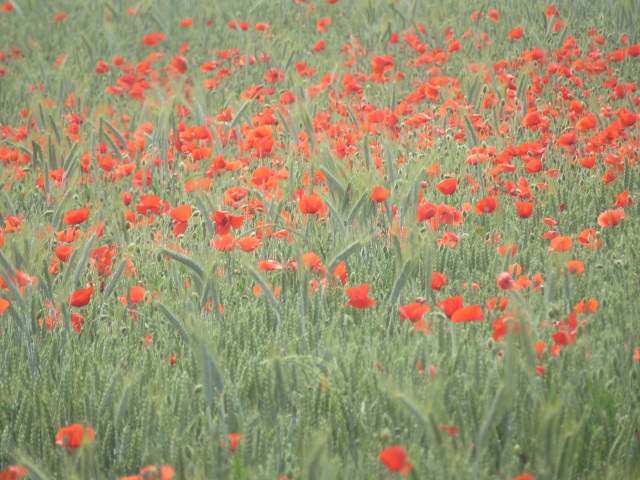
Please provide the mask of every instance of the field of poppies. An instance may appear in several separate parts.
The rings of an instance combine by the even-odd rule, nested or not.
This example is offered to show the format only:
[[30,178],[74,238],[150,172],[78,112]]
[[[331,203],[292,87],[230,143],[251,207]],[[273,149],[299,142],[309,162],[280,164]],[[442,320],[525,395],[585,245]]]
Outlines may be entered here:
[[212,2],[189,0],[12,0],[0,5],[0,479],[378,479],[387,478],[531,480],[640,478],[640,225],[638,214],[640,115],[640,0],[438,2],[411,0],[243,0]]

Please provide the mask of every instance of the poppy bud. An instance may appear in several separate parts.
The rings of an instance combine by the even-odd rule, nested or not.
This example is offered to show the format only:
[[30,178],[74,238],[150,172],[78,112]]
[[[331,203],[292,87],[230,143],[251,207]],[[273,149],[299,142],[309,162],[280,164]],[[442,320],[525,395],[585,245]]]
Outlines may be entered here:
[[551,319],[555,319],[559,318],[560,315],[560,311],[558,306],[554,304],[550,304],[548,310],[548,314]]
[[497,281],[497,286],[503,290],[509,290],[515,287],[515,282],[511,276],[511,274],[507,272],[503,272],[499,274]]

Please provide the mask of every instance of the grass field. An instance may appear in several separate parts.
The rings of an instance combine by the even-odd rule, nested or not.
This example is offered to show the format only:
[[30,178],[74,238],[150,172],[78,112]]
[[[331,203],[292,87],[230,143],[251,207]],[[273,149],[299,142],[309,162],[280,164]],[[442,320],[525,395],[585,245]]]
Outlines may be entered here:
[[0,479],[389,479],[640,479],[640,225],[635,197],[639,191],[640,1],[593,0],[456,2],[397,0],[244,0],[212,2],[189,0],[11,0],[0,7]]

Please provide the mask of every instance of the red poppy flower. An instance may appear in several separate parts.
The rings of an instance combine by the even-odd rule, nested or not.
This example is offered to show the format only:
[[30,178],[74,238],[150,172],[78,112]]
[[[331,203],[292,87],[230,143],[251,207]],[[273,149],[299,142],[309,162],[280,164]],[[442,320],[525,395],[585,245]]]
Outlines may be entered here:
[[85,322],[85,320],[83,316],[77,313],[73,313],[71,320],[71,324],[72,326],[76,332],[80,332]]
[[369,284],[363,284],[359,286],[352,288],[347,288],[345,289],[350,298],[345,304],[345,306],[351,306],[358,309],[365,309],[376,305],[376,301],[372,299],[368,298]]
[[531,174],[540,172],[543,168],[543,165],[541,160],[536,158],[530,159],[532,160],[527,161],[524,168],[527,173]]
[[249,29],[250,27],[250,22],[245,21],[241,22],[240,22],[236,20],[233,20],[228,23],[229,28],[233,29],[237,29],[239,26],[241,30],[245,31]]
[[280,263],[273,260],[260,260],[258,263],[259,267],[259,271],[264,271],[281,270],[285,268],[285,266]]
[[191,217],[192,213],[192,209],[190,205],[186,204],[177,207],[169,211],[169,214],[171,218],[178,222],[187,222]]
[[61,245],[53,249],[54,253],[58,259],[62,262],[67,262],[69,259],[74,249],[74,247],[69,245]]
[[515,286],[515,282],[509,272],[503,272],[499,274],[497,281],[497,286],[503,290],[512,290]]
[[581,261],[577,260],[571,260],[566,263],[567,268],[569,274],[577,274],[581,273],[585,270],[585,266],[584,265]]
[[416,322],[420,320],[424,314],[428,313],[430,309],[429,305],[425,305],[417,302],[398,307],[401,316],[401,320],[408,320],[412,322]]
[[513,39],[519,39],[522,37],[523,33],[523,29],[521,28],[513,28],[508,34],[508,38]]
[[165,39],[165,34],[160,32],[154,32],[143,37],[142,39],[142,43],[147,46],[156,46],[157,44]]
[[[545,11],[545,14],[547,18],[558,17],[560,17],[560,14],[557,8],[554,4],[550,4]],[[525,479],[520,479],[519,476],[517,480],[523,480]]]
[[212,220],[216,225],[215,233],[218,235],[224,235],[230,232],[231,228],[238,229],[242,226],[244,221],[244,217],[240,215],[232,215],[227,212],[217,210],[210,216]]
[[434,217],[437,213],[437,206],[432,203],[428,202],[426,203],[421,203],[418,207],[416,217],[416,222],[423,222],[429,220]]
[[316,25],[317,29],[321,32],[325,32],[326,31],[326,27],[332,24],[332,19],[329,17],[324,17],[326,18],[321,18],[317,21]]
[[231,235],[227,234],[218,237],[210,243],[216,250],[225,252],[229,252],[234,250],[236,245],[236,239]]
[[392,53],[387,56],[374,56],[371,61],[371,65],[373,73],[378,75],[382,75],[386,72],[393,69],[394,64],[393,62]]
[[541,115],[536,111],[534,110],[527,113],[524,117],[522,122],[523,127],[527,128],[532,127],[536,127],[539,125],[544,125],[547,121],[546,117]]
[[437,246],[448,245],[452,248],[456,248],[456,244],[457,246],[460,239],[455,233],[451,232],[446,232],[446,231],[442,233],[442,238],[436,238]]
[[160,215],[167,211],[163,208],[167,207],[168,210],[168,204],[162,200],[159,196],[151,194],[146,195],[140,195],[140,203],[135,205],[136,211],[141,215],[148,216],[151,212],[151,214]]
[[445,433],[447,433],[452,437],[456,435],[459,429],[455,426],[449,425],[439,425],[439,428]]
[[345,262],[340,262],[331,274],[332,276],[337,277],[339,278],[342,285],[343,286],[347,285],[346,284],[346,279],[347,273],[346,266]]
[[138,303],[142,301],[147,291],[144,287],[140,286],[132,286],[129,292],[129,300],[131,304]]
[[626,190],[619,194],[614,194],[616,201],[613,206],[615,208],[626,208],[634,205],[634,196],[630,196],[630,191]]
[[602,228],[611,227],[617,225],[621,220],[625,218],[625,212],[622,210],[608,210],[598,216],[598,223]]
[[434,290],[439,290],[446,285],[447,281],[447,277],[441,274],[440,272],[434,271],[431,275],[431,288]]
[[71,210],[66,213],[63,219],[64,224],[73,225],[79,224],[83,222],[88,218],[89,214],[89,210],[86,208],[81,208],[76,210]]
[[181,74],[182,74],[186,73],[188,61],[186,57],[182,56],[176,56],[172,59],[171,64],[175,69],[175,70]]
[[372,189],[370,197],[372,201],[380,203],[385,201],[391,192],[391,190],[385,189],[379,186],[376,186]]
[[[275,171],[265,166],[260,166],[253,172],[250,184],[253,186],[261,186],[268,182],[275,174]],[[257,128],[263,128],[268,127],[269,131],[271,131],[271,127],[267,124],[266,126]],[[270,137],[270,133],[268,136]]]
[[592,129],[596,127],[597,123],[597,118],[594,113],[589,113],[578,120],[576,127],[579,131],[584,132]]
[[551,242],[551,246],[549,250],[550,251],[562,252],[567,251],[571,249],[573,243],[571,237],[567,236],[558,236],[560,237],[553,238]]
[[450,297],[445,299],[441,301],[436,304],[437,307],[442,309],[449,320],[455,312],[462,307],[463,303],[463,296],[456,296],[454,297]]
[[436,188],[444,195],[451,195],[456,192],[458,181],[456,178],[449,178],[451,179],[446,179],[436,184]]
[[282,93],[279,99],[279,102],[284,105],[288,105],[293,103],[297,100],[296,99],[295,95],[290,91],[284,91],[286,92]]
[[587,300],[582,300],[574,306],[574,311],[581,313],[594,313],[597,309],[600,303],[595,299],[591,298]]
[[314,269],[320,266],[321,264],[321,258],[314,252],[308,252],[303,254],[302,253],[301,259],[303,263],[307,266],[312,269]]
[[524,219],[528,218],[532,215],[534,208],[534,203],[530,202],[516,202],[516,209],[519,217]]
[[597,236],[598,232],[594,229],[585,229],[578,235],[577,239],[580,244],[590,249],[601,249],[601,240]]
[[56,445],[63,446],[70,448],[78,448],[86,441],[93,441],[95,438],[95,433],[93,429],[89,427],[84,427],[81,423],[76,423],[69,426],[62,427],[56,434]]
[[[30,284],[34,286],[38,284],[37,278],[29,275],[19,270],[15,270],[15,275],[9,277],[11,281],[22,290]],[[5,282],[4,278],[0,275],[0,289],[9,290],[9,289]]]
[[577,135],[575,131],[571,131],[558,137],[556,144],[560,146],[567,147],[568,147],[576,143],[577,143],[578,139]]
[[381,451],[378,456],[379,460],[391,471],[396,472],[401,472],[403,475],[407,473],[413,468],[413,464],[407,464],[407,454],[404,448],[400,446],[392,446]]
[[476,204],[474,208],[475,213],[480,214],[490,213],[494,211],[498,206],[498,200],[494,197],[485,197]]
[[508,331],[508,324],[504,322],[507,320],[515,320],[515,315],[512,313],[508,313],[503,315],[491,323],[491,325],[494,329],[492,337],[496,342],[501,338],[507,335]]
[[482,310],[480,306],[474,304],[467,307],[461,308],[455,311],[451,317],[451,321],[454,323],[466,322],[475,321],[484,321],[484,315]]
[[553,339],[556,343],[557,344],[561,346],[566,346],[571,344],[570,338],[568,333],[563,330],[560,330],[551,335]]
[[534,478],[531,474],[527,473],[525,473],[523,474],[513,478],[512,480],[534,480]]
[[227,435],[227,437],[230,443],[229,445],[229,449],[233,452],[237,451],[239,441],[244,440],[244,436],[239,433],[231,433]]
[[10,465],[0,472],[0,480],[16,480],[20,477],[24,477],[28,474],[28,470],[24,468],[17,465]]
[[238,239],[236,242],[237,246],[242,250],[246,252],[251,252],[262,246],[262,242],[256,237],[250,236],[249,236]]
[[591,169],[595,168],[596,164],[596,157],[594,156],[588,156],[586,157],[581,157],[579,160],[580,165],[584,168],[589,169]]
[[10,302],[5,299],[0,297],[0,314],[1,314],[9,307],[10,303]]
[[140,470],[140,473],[143,479],[148,480],[171,480],[175,474],[175,470],[169,466],[161,466],[159,467],[151,465],[145,467]]
[[75,290],[70,296],[68,301],[72,306],[77,307],[81,307],[87,305],[90,301],[92,295],[94,291],[94,286],[89,286],[89,287],[82,289]]
[[505,244],[498,248],[498,252],[499,254],[504,256],[508,255],[515,256],[517,249],[516,245],[510,244]]
[[109,70],[109,65],[105,62],[101,60],[99,60],[95,69],[95,73],[102,74],[107,73]]
[[324,204],[323,199],[313,193],[312,195],[306,195],[299,199],[298,205],[299,211],[303,214],[315,214],[319,212],[323,208]]

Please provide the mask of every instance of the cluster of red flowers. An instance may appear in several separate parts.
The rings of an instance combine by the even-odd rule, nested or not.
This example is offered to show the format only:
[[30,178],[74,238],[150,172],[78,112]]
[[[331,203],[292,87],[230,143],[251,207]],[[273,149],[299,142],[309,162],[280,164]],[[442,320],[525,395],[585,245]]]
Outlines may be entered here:
[[[191,46],[185,42],[169,55],[167,32],[146,32],[137,42],[147,57],[136,62],[124,57],[96,59],[90,74],[101,81],[109,98],[139,106],[158,106],[154,92],[175,100],[174,121],[167,134],[149,120],[139,123],[110,104],[91,112],[73,91],[58,103],[43,85],[32,85],[28,91],[44,96],[40,109],[62,108],[62,131],[74,146],[80,146],[78,185],[88,187],[104,184],[119,192],[111,199],[69,200],[71,168],[51,154],[52,169],[33,159],[52,143],[33,111],[22,110],[16,126],[0,124],[0,162],[6,190],[29,183],[46,204],[58,207],[51,225],[38,225],[37,241],[48,242],[45,272],[58,279],[83,260],[87,279],[76,277],[56,298],[42,303],[41,333],[59,328],[61,304],[72,307],[69,323],[80,336],[98,301],[106,304],[105,289],[119,260],[126,287],[118,287],[117,300],[135,322],[159,292],[154,290],[154,278],[142,278],[129,252],[118,242],[106,242],[104,218],[116,210],[125,228],[149,239],[169,262],[173,253],[191,259],[187,248],[198,227],[208,233],[204,248],[218,255],[243,255],[271,282],[254,284],[253,295],[268,294],[271,301],[280,295],[279,275],[305,269],[311,293],[340,295],[346,309],[375,309],[387,295],[365,272],[358,272],[347,257],[364,243],[348,248],[335,262],[307,249],[297,258],[271,259],[269,245],[290,245],[302,233],[334,223],[337,229],[369,232],[381,244],[395,242],[404,253],[411,249],[408,224],[423,232],[436,249],[460,249],[479,238],[490,254],[514,258],[521,246],[493,231],[495,217],[528,230],[566,275],[581,275],[590,270],[588,257],[606,248],[605,235],[626,228],[636,199],[627,183],[618,180],[638,165],[638,97],[636,82],[623,82],[616,66],[640,60],[640,46],[621,36],[617,46],[605,54],[606,36],[595,30],[589,31],[587,49],[568,31],[571,26],[554,4],[544,10],[551,34],[558,34],[556,50],[520,47],[533,34],[526,25],[517,25],[501,38],[516,54],[485,65],[466,65],[484,88],[465,92],[463,79],[448,67],[467,50],[488,48],[492,41],[488,34],[471,29],[459,37],[447,28],[439,45],[427,40],[431,31],[420,22],[401,32],[388,32],[387,51],[367,52],[356,35],[340,48],[340,70],[320,72],[318,58],[337,53],[328,38],[341,16],[317,16],[313,4],[298,0],[303,6],[300,15],[314,19],[306,57],[287,70],[264,52],[252,55],[237,48],[208,52],[205,60],[189,53]],[[496,342],[532,329],[510,306],[511,295],[544,295],[544,275],[520,260],[490,273],[489,286],[469,277],[458,284],[451,271],[431,271],[421,292],[398,292],[396,307],[403,327],[430,334],[442,320],[462,329],[467,322],[491,322],[484,332]],[[589,316],[597,311],[598,301],[592,298],[580,300],[570,312],[557,312],[538,326],[542,340],[535,344],[538,376],[546,374],[546,351],[554,358],[586,334]],[[608,201],[576,223],[564,214],[574,206],[562,194],[564,175],[569,172],[593,175]],[[40,272],[13,270],[0,275],[0,317],[14,311],[18,297],[37,284]],[[226,93],[241,74],[245,81],[237,102],[205,116],[194,99],[199,91]],[[274,39],[276,25],[233,18],[224,26],[229,35],[254,35],[263,41]],[[93,429],[75,423],[58,431],[55,442],[70,451],[95,438]],[[379,453],[379,460],[390,470],[405,474],[413,468],[403,447],[393,445]],[[0,216],[0,247],[21,233],[27,211]],[[413,157],[405,152],[431,151],[445,139],[463,153],[450,162]],[[173,478],[173,468],[144,467],[134,478]],[[471,21],[501,23],[501,12],[493,8],[472,13]],[[367,92],[378,90],[392,84],[393,102],[374,104]],[[366,171],[372,180],[352,203],[357,183],[344,180]],[[19,47],[0,53],[1,66],[22,59]],[[179,183],[180,201],[171,201],[166,176]],[[222,444],[235,452],[243,435],[232,432]],[[12,466],[0,472],[0,479],[24,476],[24,469]],[[417,177],[395,182],[398,170],[413,167]],[[62,28],[74,18],[61,11],[50,19]],[[181,33],[195,25],[193,17],[178,20]],[[88,141],[85,125],[93,122],[99,134]],[[224,312],[224,306],[205,303],[204,312]],[[3,15],[13,15],[15,1],[0,6]],[[53,64],[60,69],[71,59],[62,53]],[[153,349],[153,333],[146,333],[141,342]],[[332,160],[321,167],[313,160],[325,154]],[[457,427],[443,424],[443,431],[455,436]],[[292,79],[300,80],[303,93],[290,86]],[[14,74],[2,66],[0,78]],[[640,362],[640,348],[633,355]],[[518,480],[534,478],[525,473]]]

